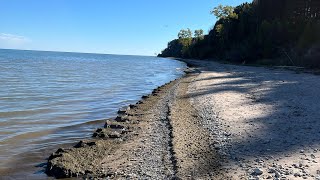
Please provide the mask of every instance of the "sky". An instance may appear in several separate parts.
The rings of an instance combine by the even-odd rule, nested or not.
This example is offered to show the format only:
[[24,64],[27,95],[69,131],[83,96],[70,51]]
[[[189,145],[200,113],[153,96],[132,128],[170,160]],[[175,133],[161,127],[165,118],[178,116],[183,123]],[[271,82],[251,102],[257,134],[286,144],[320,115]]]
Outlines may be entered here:
[[220,4],[235,6],[247,1],[241,0],[130,0],[20,0],[0,0],[0,48],[7,49],[18,49],[73,52],[138,55],[154,55],[164,49],[169,41],[176,38],[179,30],[189,28],[192,30],[201,29],[206,33],[212,28],[216,20],[214,16],[209,13],[212,9]]

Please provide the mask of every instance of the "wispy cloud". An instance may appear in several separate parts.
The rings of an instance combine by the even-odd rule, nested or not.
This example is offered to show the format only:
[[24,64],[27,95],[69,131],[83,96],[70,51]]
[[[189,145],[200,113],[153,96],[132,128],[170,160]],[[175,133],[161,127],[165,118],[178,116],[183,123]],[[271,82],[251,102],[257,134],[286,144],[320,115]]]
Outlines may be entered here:
[[27,37],[17,35],[4,33],[0,33],[0,40],[8,41],[23,42],[30,41],[30,39],[26,38]]
[[28,38],[23,36],[11,34],[5,33],[0,33],[0,48],[18,48],[27,43],[31,42],[31,39]]

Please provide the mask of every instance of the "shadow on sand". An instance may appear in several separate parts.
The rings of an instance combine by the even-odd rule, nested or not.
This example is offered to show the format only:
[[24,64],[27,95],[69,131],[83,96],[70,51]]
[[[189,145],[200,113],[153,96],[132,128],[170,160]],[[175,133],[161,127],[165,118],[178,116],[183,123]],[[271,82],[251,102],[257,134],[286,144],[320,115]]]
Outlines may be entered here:
[[[231,142],[229,149],[236,153],[235,160],[242,159],[246,157],[264,157],[281,155],[285,155],[294,152],[298,152],[305,148],[310,148],[314,149],[320,146],[320,80],[319,76],[308,74],[297,74],[293,72],[281,70],[267,70],[266,68],[248,67],[244,66],[222,65],[215,67],[213,62],[211,65],[207,65],[201,69],[204,72],[214,72],[218,76],[211,76],[207,78],[197,79],[195,83],[203,84],[193,93],[187,94],[185,98],[209,98],[213,95],[223,93],[239,93],[248,99],[233,106],[246,107],[251,107],[258,104],[262,107],[269,107],[269,109],[254,118],[245,119],[245,115],[241,123],[247,124],[252,127],[252,132],[240,140]],[[197,61],[194,65],[199,65]],[[230,137],[238,135],[234,134]]]

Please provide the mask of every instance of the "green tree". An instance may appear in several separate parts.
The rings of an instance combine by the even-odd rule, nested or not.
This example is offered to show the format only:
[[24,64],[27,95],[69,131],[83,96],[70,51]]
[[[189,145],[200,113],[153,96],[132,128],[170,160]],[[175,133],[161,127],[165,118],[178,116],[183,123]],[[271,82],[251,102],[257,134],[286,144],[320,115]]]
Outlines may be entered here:
[[185,30],[185,29],[180,30],[180,32],[178,34],[178,38],[181,39],[192,38],[192,32],[189,28]]
[[197,30],[195,30],[194,33],[194,37],[197,39],[203,39],[204,37],[204,31],[201,29]]
[[224,19],[228,17],[234,17],[237,15],[234,12],[234,7],[230,6],[224,6],[220,5],[216,7],[210,12],[210,13],[216,16],[218,20],[219,19]]
[[182,52],[182,56],[185,56],[186,52],[187,54],[188,49],[192,43],[192,32],[189,28],[185,30],[185,29],[180,30],[180,32],[178,34],[179,41],[182,45],[183,46],[182,49],[181,54]]
[[194,36],[192,39],[192,32],[188,29],[179,31],[178,38],[171,42],[161,55],[168,56],[206,59],[207,58],[218,58],[228,60],[234,62],[263,63],[270,64],[288,64],[287,57],[291,60],[290,65],[294,61],[296,65],[300,65],[314,67],[319,67],[320,27],[320,0],[255,0],[251,3],[244,3],[236,7],[220,5],[214,8],[210,13],[216,16],[218,19],[213,27],[207,35],[203,35],[203,31],[199,30],[194,31]]

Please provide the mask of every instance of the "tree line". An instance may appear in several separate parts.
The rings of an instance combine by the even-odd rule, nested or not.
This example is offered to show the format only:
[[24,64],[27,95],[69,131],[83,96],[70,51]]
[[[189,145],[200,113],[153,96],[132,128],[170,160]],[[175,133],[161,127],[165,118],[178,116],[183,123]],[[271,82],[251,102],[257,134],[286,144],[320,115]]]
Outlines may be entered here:
[[250,3],[245,3],[235,7],[229,6],[219,6],[214,8],[210,13],[217,17],[217,21],[208,34],[204,35],[202,30],[198,30],[193,33],[190,29],[179,31],[178,38],[169,42],[167,48],[158,56],[165,57],[193,58],[200,59],[222,59],[236,63],[257,63],[269,65],[284,65],[305,66],[313,68],[320,68],[320,0],[255,0]]

